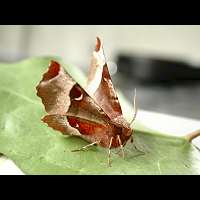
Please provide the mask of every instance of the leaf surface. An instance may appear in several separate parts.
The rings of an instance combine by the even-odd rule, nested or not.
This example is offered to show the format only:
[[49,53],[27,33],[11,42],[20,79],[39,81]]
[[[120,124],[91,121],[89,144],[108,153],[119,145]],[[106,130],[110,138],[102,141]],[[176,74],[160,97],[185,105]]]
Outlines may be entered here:
[[[0,64],[0,101],[1,105],[0,114],[0,152],[13,160],[20,169],[26,174],[159,174],[200,174],[200,153],[198,149],[182,137],[175,137],[167,136],[149,129],[143,126],[138,121],[135,125],[136,130],[134,134],[135,145],[145,153],[136,150],[133,144],[129,143],[125,149],[126,158],[124,159],[118,155],[118,150],[114,150],[112,154],[112,167],[107,167],[107,149],[99,147],[93,147],[89,150],[84,152],[71,152],[71,150],[77,149],[88,143],[76,137],[68,136],[64,136],[58,132],[53,130],[40,121],[41,117],[45,114],[43,106],[40,100],[36,95],[36,91],[35,87],[38,83],[42,75],[47,69],[49,63],[52,57],[38,57],[11,64],[3,63]],[[85,83],[85,77],[77,68],[66,66],[67,71],[83,86]],[[131,119],[132,113],[130,109],[131,107],[122,94],[119,93],[119,99],[126,118]],[[55,59],[62,63],[59,58],[53,58]]]

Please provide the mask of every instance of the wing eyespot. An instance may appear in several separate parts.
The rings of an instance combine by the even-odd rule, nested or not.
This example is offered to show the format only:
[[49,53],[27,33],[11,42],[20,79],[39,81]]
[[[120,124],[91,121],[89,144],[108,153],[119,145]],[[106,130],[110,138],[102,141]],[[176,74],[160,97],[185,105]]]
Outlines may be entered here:
[[75,84],[72,88],[69,95],[71,99],[79,101],[83,99],[83,94],[80,87],[79,88],[77,84]]

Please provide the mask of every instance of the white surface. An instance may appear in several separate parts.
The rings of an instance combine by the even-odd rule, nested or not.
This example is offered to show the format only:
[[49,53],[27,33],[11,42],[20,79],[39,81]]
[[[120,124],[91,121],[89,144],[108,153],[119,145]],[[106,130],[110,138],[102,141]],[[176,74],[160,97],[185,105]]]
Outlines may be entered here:
[[195,119],[191,119],[180,117],[163,114],[150,112],[148,111],[139,110],[138,112],[137,119],[138,121],[143,123],[145,126],[154,130],[158,130],[160,132],[170,135],[179,136],[183,136],[198,129],[200,129],[200,121]]
[[9,159],[4,156],[0,157],[0,175],[23,175],[23,174],[19,168]]
[[[163,133],[176,136],[183,136],[190,132],[194,131],[195,130],[200,129],[200,121],[196,120],[178,117],[163,114],[155,113],[147,111],[139,110],[137,117],[137,120],[141,122],[142,121],[145,126],[155,130],[157,130]],[[0,175],[12,175],[16,174],[17,175],[21,175],[23,174],[15,164],[10,160],[3,156],[1,157],[0,158]],[[195,142],[193,143],[200,144],[200,139],[198,138],[193,141]]]

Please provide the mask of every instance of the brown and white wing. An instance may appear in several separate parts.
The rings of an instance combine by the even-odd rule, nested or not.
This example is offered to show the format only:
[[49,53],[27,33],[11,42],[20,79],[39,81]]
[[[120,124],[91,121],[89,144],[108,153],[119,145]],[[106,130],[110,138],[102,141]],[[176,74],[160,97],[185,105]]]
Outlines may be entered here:
[[[59,63],[52,61],[47,72],[44,74],[42,79],[36,88],[37,90],[37,95],[41,98],[44,105],[46,111],[49,115],[45,116],[42,120],[54,129],[66,134],[72,133],[73,128],[79,131],[74,133],[74,135],[83,134],[83,133],[87,134],[86,130],[89,132],[86,127],[80,130],[81,125],[82,124],[78,125],[78,121],[84,122],[82,121],[88,122],[84,124],[91,124],[91,127],[97,125],[96,127],[103,131],[108,123],[109,118],[104,112],[101,107],[97,105],[95,101],[91,98],[79,84],[75,82],[67,72],[61,67]],[[69,117],[76,117],[72,119],[77,118],[77,128],[70,119],[73,120]]]
[[116,92],[112,83],[112,81],[105,58],[102,44],[99,38],[97,38],[97,41],[95,50],[93,53],[90,67],[88,77],[88,84],[86,90],[88,94],[92,96],[98,104],[109,117],[109,118],[113,120],[120,116],[122,116],[122,112],[121,108]]

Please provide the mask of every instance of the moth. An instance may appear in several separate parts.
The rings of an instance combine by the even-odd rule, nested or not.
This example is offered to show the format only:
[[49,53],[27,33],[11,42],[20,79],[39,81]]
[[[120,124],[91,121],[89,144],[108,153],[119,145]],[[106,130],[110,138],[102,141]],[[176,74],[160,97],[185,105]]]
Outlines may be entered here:
[[88,76],[87,87],[84,89],[79,85],[59,63],[55,61],[51,61],[47,72],[43,74],[42,80],[39,83],[36,88],[37,92],[37,96],[41,98],[43,104],[48,115],[44,116],[41,120],[49,126],[65,135],[73,135],[78,136],[89,142],[89,144],[75,151],[85,150],[94,145],[98,145],[105,148],[108,148],[108,164],[110,165],[111,148],[120,148],[124,158],[124,152],[123,148],[129,140],[133,141],[133,130],[131,129],[131,125],[136,118],[137,110],[135,102],[136,96],[136,92],[135,90],[134,103],[134,113],[132,121],[128,123],[123,116],[121,107],[114,87],[109,72],[101,40],[97,37],[95,49],[92,55]]

